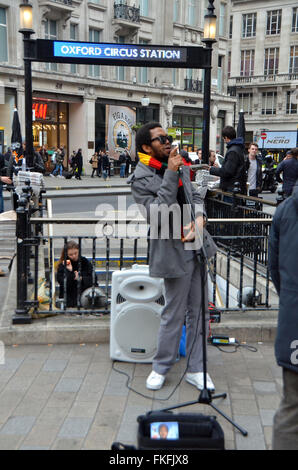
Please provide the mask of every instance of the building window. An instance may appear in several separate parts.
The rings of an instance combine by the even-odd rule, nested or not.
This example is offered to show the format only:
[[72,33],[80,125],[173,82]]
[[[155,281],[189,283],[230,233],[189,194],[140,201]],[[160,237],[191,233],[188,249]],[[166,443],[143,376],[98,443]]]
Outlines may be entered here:
[[[116,79],[120,81],[124,81],[125,79],[125,67],[123,66],[120,66],[116,67]],[[120,44],[124,44],[126,41],[124,36],[119,36],[118,39],[118,43]]]
[[174,0],[173,5],[173,22],[179,22],[180,16],[180,0]]
[[253,13],[249,14],[243,14],[242,17],[242,38],[246,38],[255,37],[256,35],[256,23],[257,15],[256,13]]
[[295,99],[291,99],[294,98],[293,94],[294,92],[289,91],[287,92],[286,107],[286,113],[289,114],[297,114],[297,110],[298,108],[296,100],[296,96],[295,95]]
[[297,74],[298,72],[298,46],[291,46],[290,50],[290,54],[289,73],[291,74]]
[[222,3],[220,3],[219,28],[219,36],[225,36],[226,32],[226,26],[225,28],[226,21],[225,23],[226,9],[226,4]]
[[196,1],[194,0],[188,0],[187,11],[187,24],[191,25],[193,26],[197,24],[196,17]]
[[229,39],[232,39],[233,33],[233,16],[230,16],[229,27]]
[[228,74],[228,78],[232,77],[231,76],[231,51],[229,51],[228,54],[228,66],[227,64],[228,68],[227,72]]
[[217,77],[218,83],[217,87],[219,92],[222,92],[222,80],[223,72],[224,56],[219,55],[218,58],[218,68]]
[[[45,22],[45,39],[53,40],[57,40],[58,39],[58,35],[57,30],[58,30],[57,25],[57,21],[47,19]],[[46,63],[46,70],[56,71],[58,70],[57,63]]]
[[140,11],[140,15],[146,17],[150,16],[149,15],[149,9],[148,0],[140,0],[139,5]]
[[[100,31],[95,29],[90,28],[89,31],[89,41],[91,42],[95,42],[99,43],[100,41]],[[89,76],[92,77],[99,77],[100,75],[100,66],[98,65],[89,65]]]
[[276,113],[277,96],[277,92],[263,92],[262,95],[262,115],[275,115]]
[[7,62],[8,60],[8,54],[7,33],[7,24],[6,9],[1,7],[0,10],[0,62]]
[[278,74],[279,64],[279,48],[269,48],[265,50],[264,75],[266,75],[265,76]]
[[296,8],[293,8],[292,25],[292,32],[298,32],[298,7],[294,7]]
[[282,10],[275,10],[271,11],[267,11],[267,29],[266,34],[269,35],[275,35],[280,34],[281,26]]
[[[75,41],[78,40],[78,25],[76,24],[71,23],[70,26],[70,39],[71,41]],[[70,67],[71,74],[76,74],[77,72],[77,65],[75,64],[71,64]]]
[[240,72],[240,76],[249,76],[254,75],[254,63],[255,51],[253,50],[245,50],[241,51],[241,57]]
[[238,109],[241,110],[242,110],[249,115],[252,115],[252,108],[253,94],[251,93],[239,93],[238,96]]
[[[146,67],[138,67],[137,75],[138,77],[138,82],[144,84],[148,83],[148,68]],[[143,39],[139,39],[139,44],[148,45],[149,43],[149,41]]]

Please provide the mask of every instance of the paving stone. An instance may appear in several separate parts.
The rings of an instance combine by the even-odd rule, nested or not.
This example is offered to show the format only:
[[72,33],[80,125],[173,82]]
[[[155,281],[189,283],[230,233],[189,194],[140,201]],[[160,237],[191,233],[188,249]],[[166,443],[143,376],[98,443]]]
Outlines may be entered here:
[[6,434],[7,435],[25,435],[30,432],[30,431],[36,420],[36,417],[30,416],[13,416],[8,419],[4,426],[3,425],[0,431],[0,435]]
[[82,378],[61,378],[55,388],[55,392],[70,392],[75,393],[79,390],[82,383]]
[[260,414],[263,426],[272,426],[273,424],[273,419],[276,412],[276,410],[262,409],[260,409]]
[[59,372],[64,371],[68,363],[68,360],[54,359],[48,359],[45,363],[43,367],[43,371],[50,372]]
[[64,438],[62,439],[58,439],[56,440],[51,448],[51,450],[79,450],[83,447],[84,439],[68,439]]
[[0,433],[0,450],[17,450],[21,444],[24,438],[23,436],[19,435],[1,435]]
[[260,381],[253,381],[253,386],[257,394],[258,393],[263,393],[261,394],[267,393],[271,394],[275,392],[276,392],[276,385],[274,382]]
[[58,434],[59,439],[60,438],[84,438],[87,434],[89,429],[92,422],[92,418],[79,418],[73,417],[71,418],[67,418],[61,428]]

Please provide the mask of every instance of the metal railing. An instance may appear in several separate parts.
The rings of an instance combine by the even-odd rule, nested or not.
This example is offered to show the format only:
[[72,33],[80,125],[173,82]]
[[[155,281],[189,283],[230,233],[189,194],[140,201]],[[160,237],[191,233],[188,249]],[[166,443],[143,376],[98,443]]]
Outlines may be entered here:
[[140,23],[140,8],[138,8],[134,6],[129,6],[125,4],[120,4],[114,3],[114,19],[121,19],[135,23]]
[[[80,280],[78,284],[76,305],[68,307],[66,273],[60,285],[57,280],[57,263],[70,238],[64,235],[54,236],[51,232],[47,235],[46,227],[51,226],[87,225],[95,227],[98,222],[98,218],[78,219],[31,217],[30,200],[25,194],[19,200],[16,229],[17,243],[17,307],[13,320],[14,324],[32,322],[32,316],[50,314],[102,315],[110,312],[111,279],[113,271],[139,263],[148,264],[150,240],[146,236],[126,237],[96,236],[95,230],[92,236],[74,236],[70,239],[77,241],[79,248],[79,258],[86,257],[92,268],[92,281],[88,284],[89,294],[87,306],[83,299],[84,292],[80,288]],[[241,204],[229,203],[216,199],[227,194],[241,201],[241,196],[219,192],[215,195],[209,196],[206,201],[208,216],[208,228],[219,248],[218,252],[211,261],[212,280],[210,279],[209,299],[212,298],[214,304],[223,311],[265,310],[272,309],[276,310],[278,302],[271,283],[267,265],[268,249],[268,230],[272,220],[270,216]],[[124,220],[107,219],[99,222],[118,224],[145,223],[143,219]],[[252,291],[249,305],[243,302],[248,286]],[[64,290],[63,298],[59,298],[59,289],[62,283]],[[257,198],[245,198],[248,200]]]
[[289,73],[279,74],[269,73],[271,74],[262,75],[258,75],[240,76],[231,78],[230,81],[231,85],[236,83],[237,84],[243,84],[247,83],[249,84],[271,82],[278,83],[291,82],[295,80],[298,80],[298,73]]

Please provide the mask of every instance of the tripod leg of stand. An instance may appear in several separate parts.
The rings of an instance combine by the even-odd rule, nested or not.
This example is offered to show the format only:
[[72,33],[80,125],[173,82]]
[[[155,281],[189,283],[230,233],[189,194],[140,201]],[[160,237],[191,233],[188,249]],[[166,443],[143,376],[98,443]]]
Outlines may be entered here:
[[247,436],[248,434],[248,432],[237,424],[230,418],[224,413],[220,410],[214,405],[211,403],[208,405],[210,406],[214,409],[229,422],[240,431],[243,436]]

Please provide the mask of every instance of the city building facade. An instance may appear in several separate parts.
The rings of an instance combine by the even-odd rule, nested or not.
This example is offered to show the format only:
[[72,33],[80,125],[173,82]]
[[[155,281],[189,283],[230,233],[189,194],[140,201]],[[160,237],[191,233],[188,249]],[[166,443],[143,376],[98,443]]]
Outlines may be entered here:
[[[272,153],[278,161],[288,149],[297,145],[298,103],[298,7],[297,0],[289,0],[282,2],[275,0],[232,0],[229,23],[229,43],[227,48],[229,93],[237,98],[237,105],[235,112],[237,121],[238,112],[242,109],[245,113],[246,131],[246,142],[255,141],[268,152]],[[264,139],[259,139],[262,132]]]
[[[133,136],[120,137],[146,121],[157,120],[190,150],[197,150],[202,144],[204,70],[164,68],[150,68],[72,64],[42,63],[32,62],[33,126],[34,145],[36,149],[45,144],[49,150],[63,145],[68,156],[75,150],[81,147],[85,163],[95,151],[105,147],[110,149],[113,136],[117,131],[119,147],[128,146],[134,158]],[[202,46],[204,19],[209,0],[114,0],[30,0],[33,7],[33,38],[69,41],[78,41],[152,45]],[[10,146],[12,116],[14,108],[18,108],[23,134],[25,129],[24,94],[23,38],[19,31],[19,0],[0,0],[0,116],[1,146]],[[217,41],[214,46],[212,68],[210,136],[210,148],[223,152],[221,130],[224,125],[232,124],[236,99],[229,96],[227,79],[228,61],[227,51],[229,28],[230,0],[215,0],[214,6],[217,17]],[[118,126],[111,132],[113,121],[117,121]]]

